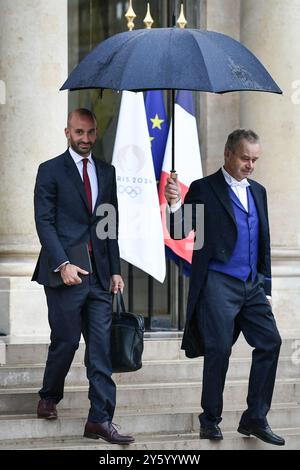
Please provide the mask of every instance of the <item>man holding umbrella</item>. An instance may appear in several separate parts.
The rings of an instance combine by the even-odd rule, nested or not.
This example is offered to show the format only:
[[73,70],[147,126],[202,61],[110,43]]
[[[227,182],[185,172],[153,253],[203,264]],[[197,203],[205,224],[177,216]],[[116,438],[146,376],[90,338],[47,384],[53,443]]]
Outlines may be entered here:
[[[247,435],[254,434],[270,443],[282,445],[285,440],[274,435],[267,425],[266,416],[270,406],[280,345],[280,339],[266,294],[271,294],[270,273],[270,248],[265,189],[260,185],[246,179],[252,172],[259,154],[259,139],[254,132],[236,131],[228,139],[225,150],[225,166],[217,173],[192,184],[185,200],[189,204],[205,203],[205,241],[203,249],[194,252],[188,305],[187,320],[183,346],[188,356],[193,357],[205,353],[203,404],[204,412],[201,416],[201,437],[218,439],[222,437],[218,424],[221,420],[223,388],[235,325],[242,330],[247,339],[255,348],[249,386],[248,407],[242,418],[239,431]],[[77,66],[60,89],[77,90],[89,88],[137,91],[160,89],[172,90],[172,135],[175,136],[175,90],[196,90],[217,93],[240,91],[257,91],[281,94],[282,92],[260,61],[242,44],[226,35],[206,30],[182,29],[174,27],[136,30],[117,34],[97,45]],[[166,190],[166,197],[169,203],[180,203],[180,187],[170,178]],[[181,226],[182,208],[171,217],[172,227]],[[172,172],[175,166],[175,137],[172,141]],[[218,289],[216,296],[215,285]]]
[[252,173],[260,156],[259,136],[251,130],[239,129],[234,131],[228,136],[224,152],[225,160],[224,165],[217,173],[192,182],[182,206],[180,184],[169,177],[165,190],[165,196],[171,207],[170,230],[171,236],[178,238],[179,228],[183,238],[182,229],[186,205],[192,205],[192,222],[194,229],[197,225],[195,220],[196,204],[204,204],[204,246],[199,250],[195,250],[193,255],[186,323],[182,346],[189,358],[204,355],[203,383],[201,404],[203,412],[200,416],[200,438],[218,440],[223,438],[219,425],[222,413],[224,384],[232,346],[241,331],[250,345],[254,348],[251,367],[247,400],[247,408],[242,415],[238,429],[241,434],[248,436],[253,435],[269,444],[284,445],[284,439],[273,433],[268,424],[266,416],[270,409],[281,342],[271,307],[271,284],[270,243],[266,191],[264,187],[248,178]]

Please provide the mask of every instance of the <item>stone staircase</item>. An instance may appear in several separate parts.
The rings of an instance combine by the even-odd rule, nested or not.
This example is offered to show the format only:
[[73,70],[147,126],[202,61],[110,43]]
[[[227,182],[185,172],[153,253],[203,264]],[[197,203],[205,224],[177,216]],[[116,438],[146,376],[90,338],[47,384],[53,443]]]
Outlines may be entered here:
[[[242,338],[234,347],[227,378],[224,396],[224,411],[221,426],[225,439],[217,443],[199,439],[199,420],[202,370],[203,364],[202,359],[187,360],[180,348],[180,333],[151,333],[146,335],[142,369],[134,373],[113,375],[117,385],[117,407],[114,421],[121,425],[121,432],[130,432],[137,438],[129,450],[151,450],[258,449],[300,449],[300,361],[294,349],[299,345],[300,332],[292,335],[284,335],[272,408],[268,416],[271,427],[286,438],[286,447],[269,446],[255,438],[246,438],[236,432],[240,416],[245,407],[251,358],[251,349]],[[37,419],[35,413],[38,400],[37,392],[41,385],[48,345],[46,339],[0,338],[0,431],[0,449],[57,449],[64,450],[95,449],[102,450],[127,448],[110,445],[101,440],[95,441],[81,437],[89,406],[87,395],[88,385],[83,364],[84,344],[81,343],[66,381],[64,398],[58,406],[59,419],[51,421]]]

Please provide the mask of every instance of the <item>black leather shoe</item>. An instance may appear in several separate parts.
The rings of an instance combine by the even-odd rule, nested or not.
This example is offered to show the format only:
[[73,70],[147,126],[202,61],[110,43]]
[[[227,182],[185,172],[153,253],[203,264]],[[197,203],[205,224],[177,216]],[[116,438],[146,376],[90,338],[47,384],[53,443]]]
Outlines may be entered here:
[[252,435],[258,438],[267,443],[275,445],[280,445],[280,446],[285,444],[285,440],[281,437],[275,434],[267,424],[265,427],[253,426],[249,426],[239,425],[238,429],[237,431],[242,434],[248,436]]
[[223,440],[223,436],[220,427],[217,425],[212,425],[208,426],[202,425],[200,427],[200,439]]
[[113,444],[127,445],[132,443],[136,440],[132,436],[128,435],[123,435],[119,434],[115,426],[109,421],[101,423],[95,423],[87,421],[84,432],[84,437],[92,439],[97,439],[101,438],[110,443]]

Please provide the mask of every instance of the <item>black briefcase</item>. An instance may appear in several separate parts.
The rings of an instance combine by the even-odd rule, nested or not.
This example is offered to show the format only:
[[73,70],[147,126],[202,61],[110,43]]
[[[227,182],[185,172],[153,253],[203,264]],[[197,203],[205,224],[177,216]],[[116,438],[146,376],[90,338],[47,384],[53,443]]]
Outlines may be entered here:
[[135,371],[141,368],[142,366],[143,341],[145,328],[143,315],[126,312],[122,294],[119,290],[118,293],[114,295],[113,302],[113,310],[116,298],[117,309],[112,314],[111,343],[111,350],[112,368],[114,373],[127,372]]

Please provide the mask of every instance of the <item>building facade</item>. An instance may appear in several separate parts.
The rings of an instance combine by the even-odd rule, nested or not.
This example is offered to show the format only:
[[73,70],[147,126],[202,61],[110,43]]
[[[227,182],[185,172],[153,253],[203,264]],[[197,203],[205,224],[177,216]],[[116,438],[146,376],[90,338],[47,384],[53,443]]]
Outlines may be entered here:
[[[1,185],[0,192],[0,333],[22,336],[42,336],[48,334],[48,328],[45,299],[42,287],[30,281],[39,248],[33,218],[33,191],[38,164],[63,152],[66,147],[64,132],[68,110],[79,105],[93,107],[100,121],[100,140],[97,150],[102,158],[109,160],[113,141],[119,96],[108,90],[101,101],[96,93],[76,93],[58,92],[60,87],[73,67],[95,44],[113,34],[127,29],[124,17],[128,2],[95,0],[15,0],[0,0],[0,127],[1,131],[0,164]],[[300,45],[298,40],[300,21],[300,0],[203,0],[185,0],[184,4],[188,27],[199,27],[224,33],[238,39],[257,55],[284,92],[283,96],[260,93],[233,93],[222,96],[203,93],[196,93],[201,151],[204,174],[210,174],[222,165],[225,139],[231,130],[238,127],[252,128],[261,136],[263,152],[254,177],[268,189],[272,245],[273,289],[274,312],[281,331],[300,329],[300,219],[299,215],[300,183]],[[177,297],[177,279],[176,268],[171,268],[165,286],[153,285],[155,303],[153,311],[176,318],[170,325],[175,328],[178,316],[172,314],[181,307],[169,300]],[[150,2],[155,27],[170,25],[173,2],[157,1]],[[149,279],[135,270],[136,310],[147,310],[144,293],[150,289]],[[142,20],[145,15],[147,1],[132,1],[137,15],[136,27],[143,27]],[[125,277],[130,275],[128,268],[124,263]],[[180,2],[175,2],[178,13]]]

